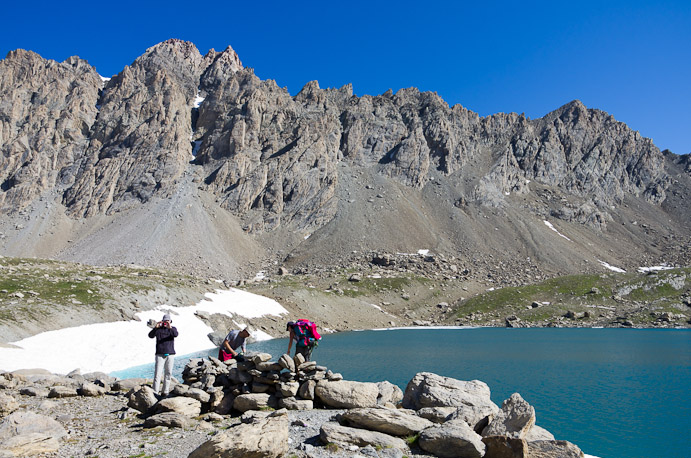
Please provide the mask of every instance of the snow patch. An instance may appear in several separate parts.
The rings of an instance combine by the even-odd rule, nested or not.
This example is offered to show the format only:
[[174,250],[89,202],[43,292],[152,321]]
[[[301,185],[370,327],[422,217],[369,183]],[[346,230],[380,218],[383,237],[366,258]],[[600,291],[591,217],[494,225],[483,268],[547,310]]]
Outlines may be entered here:
[[200,96],[199,92],[197,92],[194,102],[194,108],[199,108],[202,102],[204,102],[205,98]]
[[604,267],[615,272],[622,273],[626,273],[626,271],[625,270],[611,265],[601,260],[598,260],[599,263]]
[[369,305],[372,307],[373,307],[380,311],[383,311],[382,308],[374,304],[370,304],[372,303],[368,304]]
[[543,221],[546,226],[555,232],[560,236],[569,241],[572,241],[568,237],[562,234],[549,222],[545,220]]
[[656,266],[644,267],[640,267],[636,270],[641,273],[646,273],[654,271],[658,271],[669,270],[674,269],[674,267],[670,266],[666,263],[661,264],[663,265]]
[[105,77],[99,74],[99,76],[103,82],[107,82],[111,80],[111,78],[107,77]]
[[[16,348],[0,348],[0,369],[6,371],[28,368],[42,368],[55,373],[65,374],[77,368],[84,372],[98,371],[107,373],[153,362],[155,341],[147,336],[150,329],[145,325],[150,318],[158,322],[164,313],[170,313],[174,325],[180,333],[174,342],[177,355],[185,355],[214,348],[206,335],[214,331],[197,317],[196,313],[202,311],[212,314],[218,314],[249,319],[267,315],[280,316],[289,312],[273,299],[234,289],[205,294],[206,298],[194,306],[180,307],[162,305],[153,310],[136,313],[137,321],[124,321],[92,324],[46,332],[12,343]],[[258,340],[272,337],[261,331],[252,331],[252,337]],[[46,357],[46,349],[59,358]]]
[[419,249],[417,252],[417,254],[425,256],[428,255],[430,250],[428,249]]

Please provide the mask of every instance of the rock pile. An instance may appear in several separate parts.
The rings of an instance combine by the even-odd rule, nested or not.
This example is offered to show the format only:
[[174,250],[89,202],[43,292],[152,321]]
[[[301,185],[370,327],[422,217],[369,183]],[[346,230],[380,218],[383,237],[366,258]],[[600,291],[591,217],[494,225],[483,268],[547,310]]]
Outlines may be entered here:
[[[490,388],[481,381],[462,381],[425,372],[419,373],[408,383],[405,392],[389,382],[369,383],[342,380],[342,376],[299,355],[294,358],[284,355],[274,362],[268,353],[255,353],[242,362],[233,361],[223,362],[215,358],[189,360],[183,372],[184,383],[177,383],[170,395],[161,399],[143,379],[116,380],[103,374],[82,375],[77,372],[62,376],[40,372],[0,374],[0,448],[0,458],[58,452],[62,440],[69,432],[52,417],[22,410],[17,396],[72,397],[100,396],[106,393],[126,398],[128,407],[140,413],[144,428],[165,427],[183,431],[183,436],[197,424],[234,419],[227,427],[221,427],[189,454],[190,458],[211,457],[288,456],[321,458],[333,456],[422,457],[498,458],[509,457],[584,457],[579,448],[568,442],[555,440],[552,434],[537,426],[534,408],[516,392],[499,407],[490,400]],[[314,438],[296,437],[294,427],[304,425],[292,412],[313,415],[321,420]],[[325,418],[320,412],[334,412]]]

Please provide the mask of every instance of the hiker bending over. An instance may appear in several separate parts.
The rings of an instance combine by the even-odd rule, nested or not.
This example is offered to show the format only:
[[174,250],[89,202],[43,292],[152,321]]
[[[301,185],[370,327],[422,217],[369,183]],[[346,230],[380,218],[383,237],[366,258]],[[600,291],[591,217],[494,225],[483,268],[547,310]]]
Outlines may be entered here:
[[[156,338],[155,363],[155,369],[153,389],[155,392],[165,396],[169,393],[175,353],[174,344],[174,339],[179,335],[176,327],[171,326],[172,321],[169,314],[164,314],[162,320],[156,324],[154,328],[148,334],[150,338]],[[163,378],[163,390],[160,392],[162,376]]]
[[225,338],[219,349],[219,354],[218,358],[222,361],[226,361],[230,359],[235,359],[240,362],[245,360],[243,355],[246,351],[245,339],[249,337],[250,335],[247,327],[241,331],[236,330],[230,331],[228,335]]
[[303,355],[306,361],[310,360],[312,351],[318,344],[318,342],[321,338],[316,328],[316,324],[307,320],[301,319],[296,322],[288,322],[286,330],[289,330],[290,339],[287,353],[289,356],[294,339],[296,343],[296,355],[299,353]]

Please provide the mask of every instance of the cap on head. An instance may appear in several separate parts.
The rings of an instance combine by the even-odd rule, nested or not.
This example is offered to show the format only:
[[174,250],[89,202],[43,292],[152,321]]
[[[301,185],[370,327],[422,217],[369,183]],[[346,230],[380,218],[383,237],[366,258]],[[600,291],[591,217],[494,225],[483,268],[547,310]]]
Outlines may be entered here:
[[170,315],[166,313],[166,315],[165,313],[162,319],[162,321],[170,321],[168,322],[172,321]]

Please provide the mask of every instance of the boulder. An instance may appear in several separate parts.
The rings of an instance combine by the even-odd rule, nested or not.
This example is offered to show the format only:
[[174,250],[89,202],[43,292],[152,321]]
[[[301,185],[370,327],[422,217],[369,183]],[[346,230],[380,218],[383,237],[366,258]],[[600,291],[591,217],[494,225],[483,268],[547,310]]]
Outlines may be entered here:
[[196,400],[200,402],[200,403],[204,403],[209,402],[210,398],[211,398],[210,394],[200,389],[195,388],[191,388],[183,395]]
[[525,436],[525,440],[528,442],[541,441],[541,440],[546,441],[554,441],[555,439],[554,435],[545,429],[537,425],[533,425]]
[[583,458],[584,456],[583,452],[576,445],[564,440],[558,440],[554,441],[536,441],[528,443],[528,456],[531,458]]
[[304,356],[302,354],[298,353],[296,353],[293,359],[295,367],[297,368],[298,367],[306,361]]
[[396,436],[409,436],[417,434],[427,428],[434,426],[432,422],[418,416],[412,411],[383,408],[361,408],[348,410],[340,416],[340,422],[348,426],[352,426],[380,432]]
[[214,409],[215,413],[222,415],[226,415],[230,414],[233,408],[235,397],[232,393],[228,392],[223,392],[223,396],[219,403]]
[[402,450],[407,450],[408,448],[406,444],[402,439],[378,432],[370,431],[362,429],[343,426],[336,423],[325,423],[321,426],[320,433],[320,438],[323,443],[334,443],[344,445],[355,445],[359,447],[365,447],[370,445],[376,448],[394,448]]
[[289,421],[284,415],[277,417],[270,417],[252,424],[242,424],[221,432],[189,454],[188,458],[275,458],[287,453],[289,449]]
[[156,395],[152,388],[147,385],[143,385],[138,389],[136,391],[132,390],[129,395],[127,406],[136,410],[142,413],[146,413],[151,408],[158,402]]
[[277,401],[275,397],[267,393],[249,393],[247,394],[243,394],[236,397],[233,404],[233,408],[241,412],[245,412],[249,410],[260,410],[269,407],[273,408],[277,407]]
[[516,438],[524,438],[535,423],[535,412],[534,408],[524,400],[519,393],[513,393],[510,398],[504,401],[501,409],[490,423],[482,432],[483,436],[501,435]]
[[74,388],[63,386],[55,386],[51,388],[51,389],[48,395],[49,398],[61,398],[74,397],[78,396],[77,390]]
[[309,410],[313,409],[313,400],[299,400],[294,397],[280,398],[277,405],[281,408],[284,408],[290,410]]
[[531,458],[528,454],[528,443],[523,439],[512,438],[504,436],[489,436],[482,438],[482,440],[486,447],[484,458]]
[[84,382],[81,386],[77,391],[79,395],[87,397],[94,397],[104,395],[107,391],[105,387],[97,385],[94,383],[88,382]]
[[457,408],[453,407],[425,407],[417,411],[417,415],[421,417],[429,420],[434,423],[440,424],[446,422],[452,414],[456,412]]
[[251,357],[251,361],[256,365],[260,363],[267,362],[271,360],[272,356],[271,354],[265,353],[259,353],[257,354],[256,354]]
[[[383,381],[377,383],[379,389],[379,393],[377,403],[381,405],[385,405],[390,404],[395,406],[397,404],[401,401],[403,397],[403,393],[401,389],[397,386],[387,381]],[[332,380],[331,376],[328,380]]]
[[486,383],[477,380],[469,381],[461,381],[427,372],[423,372],[415,375],[407,385],[402,402],[402,407],[418,410],[425,407],[450,407],[473,406],[482,408],[498,410],[498,407],[490,400],[490,390]]
[[300,387],[299,382],[283,382],[276,385],[281,394],[285,397],[295,397]]
[[16,436],[28,436],[34,434],[39,434],[58,439],[63,437],[68,434],[64,427],[57,421],[47,416],[27,411],[17,411],[4,418],[0,426],[0,443]]
[[201,411],[201,404],[198,400],[187,397],[175,397],[163,399],[154,406],[155,413],[174,412],[187,417],[194,417],[200,415]]
[[296,368],[295,364],[292,358],[287,354],[282,354],[278,361],[279,365],[290,372],[295,372]]
[[447,422],[441,425],[435,425],[421,432],[418,441],[419,448],[442,458],[479,458],[483,457],[486,448],[481,436],[474,432],[466,422],[459,420]]
[[[498,410],[498,408],[493,404],[469,405],[457,406],[455,411],[446,420],[463,420],[476,431],[481,432],[494,417]],[[477,428],[479,424],[481,427]]]
[[54,453],[58,451],[60,446],[59,439],[44,433],[30,433],[11,437],[3,441],[0,441],[0,457],[23,457],[38,456],[43,454]]
[[190,426],[192,422],[189,417],[176,412],[164,412],[148,417],[144,422],[144,428],[153,428],[159,426],[163,426],[171,428],[185,428]]
[[325,404],[331,407],[340,408],[376,407],[379,393],[379,388],[376,383],[345,381],[341,381],[331,382],[326,380],[322,380],[317,383],[315,390],[315,395]]
[[149,382],[149,380],[141,378],[131,378],[133,379],[116,380],[111,386],[112,391],[129,391],[133,389],[137,389],[141,386]]
[[306,400],[315,400],[315,390],[317,382],[313,380],[308,380],[303,382],[299,389],[298,394],[300,397]]
[[233,383],[235,384],[250,383],[253,379],[251,375],[245,371],[235,367],[229,370],[228,376]]
[[265,361],[267,362],[262,362],[256,363],[256,369],[263,372],[268,371],[279,371],[284,368],[277,362]]
[[19,403],[11,396],[0,392],[0,418],[10,414],[19,408]]

